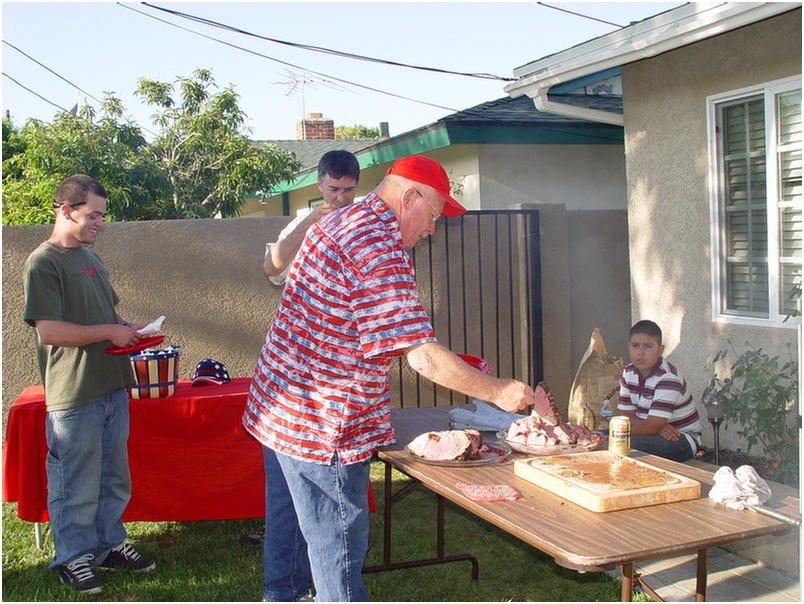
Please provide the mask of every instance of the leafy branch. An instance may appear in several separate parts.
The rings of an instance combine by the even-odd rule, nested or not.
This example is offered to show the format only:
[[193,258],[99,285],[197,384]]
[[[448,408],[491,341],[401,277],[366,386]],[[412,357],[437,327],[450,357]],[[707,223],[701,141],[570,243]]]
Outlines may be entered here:
[[[725,403],[724,420],[726,424],[733,423],[738,426],[737,434],[747,442],[749,452],[760,444],[766,455],[774,461],[777,469],[773,477],[785,481],[798,480],[800,414],[796,405],[798,388],[798,366],[790,353],[790,360],[784,361],[778,356],[771,357],[760,348],[754,348],[746,341],[747,350],[739,354],[730,340],[731,351],[738,356],[731,366],[727,377],[720,377],[713,368],[713,375],[704,392],[704,398],[711,392]],[[712,366],[727,359],[729,350],[721,350],[713,357]]]

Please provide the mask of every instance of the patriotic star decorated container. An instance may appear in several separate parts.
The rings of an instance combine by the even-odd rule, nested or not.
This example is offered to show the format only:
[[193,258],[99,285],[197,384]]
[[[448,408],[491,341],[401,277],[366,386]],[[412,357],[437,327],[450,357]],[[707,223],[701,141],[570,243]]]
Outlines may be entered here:
[[129,355],[137,383],[127,388],[130,397],[135,399],[148,398],[164,398],[173,396],[178,379],[178,372],[180,347],[170,346],[163,349],[149,349]]

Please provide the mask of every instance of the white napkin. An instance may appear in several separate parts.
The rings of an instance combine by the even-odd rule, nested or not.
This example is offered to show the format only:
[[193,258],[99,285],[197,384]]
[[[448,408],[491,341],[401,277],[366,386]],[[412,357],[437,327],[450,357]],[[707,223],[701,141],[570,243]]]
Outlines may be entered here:
[[715,483],[709,494],[709,498],[730,508],[738,510],[743,510],[750,506],[761,505],[770,499],[772,494],[769,486],[765,480],[760,477],[751,465],[742,465],[735,471],[726,466],[719,468],[713,476]]
[[503,431],[508,429],[512,422],[525,416],[519,414],[506,412],[490,404],[479,399],[474,399],[472,404],[460,407],[453,407],[449,412],[451,429],[474,429],[482,431]]
[[142,335],[150,335],[158,332],[161,328],[162,324],[166,317],[163,315],[144,327],[138,330],[138,333]]

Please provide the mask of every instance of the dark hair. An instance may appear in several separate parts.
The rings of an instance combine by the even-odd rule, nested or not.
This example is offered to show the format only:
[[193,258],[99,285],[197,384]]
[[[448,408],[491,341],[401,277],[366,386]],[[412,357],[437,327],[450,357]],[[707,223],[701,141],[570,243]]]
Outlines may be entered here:
[[345,150],[333,150],[324,154],[320,159],[318,165],[318,180],[322,179],[326,174],[337,180],[345,176],[349,176],[353,178],[357,184],[359,182],[360,170],[359,164],[355,156],[351,153]]
[[660,327],[655,322],[648,320],[640,320],[631,327],[629,334],[629,339],[636,334],[646,334],[657,338],[660,346],[662,343],[662,332]]
[[54,208],[63,205],[68,205],[74,207],[85,204],[90,193],[106,199],[107,197],[107,192],[101,184],[89,176],[81,174],[76,174],[65,179],[59,186],[54,194],[53,201]]

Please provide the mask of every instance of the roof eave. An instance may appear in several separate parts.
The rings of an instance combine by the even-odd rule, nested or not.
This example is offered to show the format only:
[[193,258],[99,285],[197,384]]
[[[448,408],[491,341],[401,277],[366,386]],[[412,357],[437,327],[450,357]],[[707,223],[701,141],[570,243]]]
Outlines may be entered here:
[[513,99],[525,95],[532,97],[538,109],[564,115],[622,125],[622,116],[608,112],[563,104],[548,100],[547,95],[551,87],[567,81],[584,77],[669,51],[800,7],[801,3],[768,2],[764,3],[733,2],[729,3],[689,3],[608,34],[514,69],[515,81],[504,88]]

